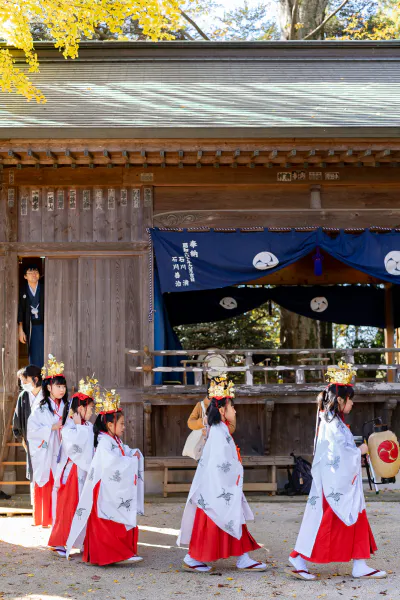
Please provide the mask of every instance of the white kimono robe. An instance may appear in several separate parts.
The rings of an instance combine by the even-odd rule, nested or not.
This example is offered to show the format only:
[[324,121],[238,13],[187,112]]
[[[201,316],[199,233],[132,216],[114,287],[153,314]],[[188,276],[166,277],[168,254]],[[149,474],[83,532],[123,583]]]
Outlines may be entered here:
[[[73,546],[79,547],[76,541],[86,525],[93,506],[93,494],[96,484],[100,481],[100,489],[97,508],[99,517],[108,520],[123,524],[129,530],[137,526],[137,514],[144,515],[144,459],[142,453],[137,449],[133,449],[107,434],[99,434],[98,443],[82,492],[72,524],[70,533],[67,543],[67,557]],[[139,451],[140,459],[132,455]],[[124,451],[125,455],[121,453],[120,445]]]
[[56,478],[57,462],[61,441],[61,430],[52,430],[52,426],[61,420],[64,408],[63,400],[58,407],[54,401],[50,399],[54,414],[51,413],[47,405],[36,405],[28,420],[27,435],[32,464],[33,476],[33,480],[39,487],[43,487],[50,479],[50,470]]
[[361,453],[355,444],[353,437],[349,429],[341,419],[336,417],[330,422],[326,422],[325,415],[322,411],[312,469],[313,482],[295,548],[297,552],[307,557],[311,556],[323,515],[323,495],[339,519],[348,526],[355,524],[360,514],[365,508],[362,480]]
[[178,545],[186,545],[190,543],[197,506],[203,509],[208,517],[221,529],[237,539],[242,538],[242,526],[248,520],[253,520],[254,516],[247,502],[243,492],[243,467],[238,458],[236,446],[228,428],[223,422],[210,427],[209,434],[195,473],[182,519],[181,528],[178,540]]
[[68,418],[61,431],[61,445],[55,477],[55,482],[53,490],[53,518],[55,518],[56,511],[57,493],[61,483],[65,484],[72,468],[73,464],[77,465],[79,495],[81,495],[87,474],[89,471],[94,452],[94,441],[93,426],[89,421],[79,425],[75,424],[72,418]]

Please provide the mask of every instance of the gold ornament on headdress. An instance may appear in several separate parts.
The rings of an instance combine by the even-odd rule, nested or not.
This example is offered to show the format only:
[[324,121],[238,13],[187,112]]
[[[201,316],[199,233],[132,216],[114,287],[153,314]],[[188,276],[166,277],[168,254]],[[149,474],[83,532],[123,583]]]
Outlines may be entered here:
[[119,394],[117,394],[115,389],[111,390],[104,390],[104,392],[98,392],[95,399],[96,403],[95,410],[97,414],[102,414],[116,412],[120,409],[120,402],[121,398]]
[[94,399],[96,392],[100,392],[99,387],[98,380],[94,378],[94,374],[92,377],[87,376],[86,381],[82,378],[79,382],[79,387],[78,392],[87,396]]
[[64,370],[64,362],[57,362],[56,358],[52,354],[48,354],[48,359],[47,368],[45,364],[41,371],[42,379],[45,379],[54,377],[57,375],[63,376]]
[[232,381],[228,381],[226,375],[220,375],[222,376],[215,377],[211,380],[209,389],[208,394],[209,400],[214,398],[218,399],[225,398],[235,398],[235,393],[234,384]]
[[332,366],[327,369],[326,377],[328,384],[332,384],[351,385],[353,378],[357,372],[354,368],[354,366],[350,363],[339,362],[337,368],[336,366]]

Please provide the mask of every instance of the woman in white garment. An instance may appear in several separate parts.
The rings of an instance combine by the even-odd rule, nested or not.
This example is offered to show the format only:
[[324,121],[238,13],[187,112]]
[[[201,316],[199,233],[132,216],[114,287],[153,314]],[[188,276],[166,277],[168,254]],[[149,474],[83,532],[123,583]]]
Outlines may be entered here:
[[30,415],[43,398],[42,385],[42,379],[41,368],[34,365],[29,365],[19,371],[22,391],[19,395],[13,417],[13,433],[16,439],[21,439],[24,448],[27,456],[27,461],[26,478],[31,481],[30,487],[31,495],[31,503],[33,506],[34,486],[32,482],[32,467],[31,458],[28,445],[27,436],[27,430],[28,420]]
[[234,391],[232,382],[228,382],[226,376],[213,378],[209,387],[209,397],[211,401],[207,413],[209,430],[207,440],[192,483],[182,520],[178,544],[189,544],[189,552],[185,557],[182,566],[184,570],[202,573],[211,571],[212,567],[205,563],[238,556],[236,565],[239,570],[257,572],[266,570],[266,565],[250,558],[247,552],[261,548],[247,530],[246,520],[253,520],[253,515],[243,493],[243,468],[238,450],[230,434],[229,423],[235,421],[235,410],[233,406]]
[[349,414],[353,406],[354,389],[350,383],[355,373],[350,365],[340,364],[338,369],[329,369],[328,376],[331,382],[318,398],[318,423],[312,472],[313,481],[302,523],[295,547],[289,558],[291,568],[288,572],[295,577],[307,580],[315,580],[316,576],[309,573],[306,561],[317,563],[346,562],[353,561],[352,576],[356,578],[386,578],[386,572],[370,568],[365,562],[377,548],[366,514],[362,480],[361,456],[367,453],[368,449],[366,443],[357,448],[349,428],[345,423],[345,416]]
[[66,552],[65,548],[70,531],[72,522],[93,457],[94,451],[94,439],[93,426],[90,422],[94,407],[94,397],[97,380],[88,378],[86,382],[82,379],[79,384],[79,391],[72,396],[71,402],[65,405],[63,416],[63,421],[61,450],[56,473],[53,500],[56,507],[53,528],[48,544],[59,556],[66,557]]
[[98,415],[94,425],[94,444],[96,449],[72,524],[67,544],[67,557],[73,546],[79,546],[77,541],[86,526],[86,533],[83,545],[83,562],[103,566],[116,563],[133,565],[143,560],[137,553],[138,536],[137,515],[144,513],[144,461],[142,453],[137,449],[132,449],[121,441],[125,426],[125,420],[120,405],[120,396],[113,390],[100,397],[96,394],[96,411]]
[[61,440],[62,415],[68,396],[66,381],[63,374],[64,364],[58,363],[53,356],[49,355],[48,366],[42,369],[43,379],[42,387],[43,393],[43,400],[35,407],[28,420],[27,437],[32,464],[32,477],[35,485],[34,492],[34,525],[41,525],[45,527],[50,527],[53,521],[52,500],[53,489]]

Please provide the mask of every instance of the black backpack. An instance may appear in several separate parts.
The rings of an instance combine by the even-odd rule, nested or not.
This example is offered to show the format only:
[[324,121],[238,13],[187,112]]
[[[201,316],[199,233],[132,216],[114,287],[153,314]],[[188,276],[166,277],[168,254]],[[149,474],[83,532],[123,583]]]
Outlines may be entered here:
[[288,468],[288,477],[289,481],[285,486],[285,493],[288,495],[307,495],[310,493],[312,481],[311,469],[312,465],[306,460],[299,456],[295,456],[294,453],[290,453],[294,460],[294,465],[291,473]]

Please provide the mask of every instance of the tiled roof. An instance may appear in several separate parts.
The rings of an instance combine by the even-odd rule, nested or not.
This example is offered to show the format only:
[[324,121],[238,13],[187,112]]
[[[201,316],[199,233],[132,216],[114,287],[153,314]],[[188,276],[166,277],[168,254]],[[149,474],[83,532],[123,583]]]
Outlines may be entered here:
[[232,136],[246,132],[253,136],[291,134],[319,135],[324,131],[350,131],[395,133],[400,126],[400,45],[396,43],[307,43],[221,44],[168,42],[154,45],[148,43],[112,44],[93,43],[83,45],[78,61],[66,61],[44,44],[39,45],[39,55],[43,53],[40,74],[30,76],[48,99],[43,106],[13,94],[0,93],[0,135],[32,136],[37,133],[54,132],[58,137],[68,135],[104,134],[117,137],[134,133],[145,136],[159,134],[178,137],[190,134],[210,137],[225,130]]

